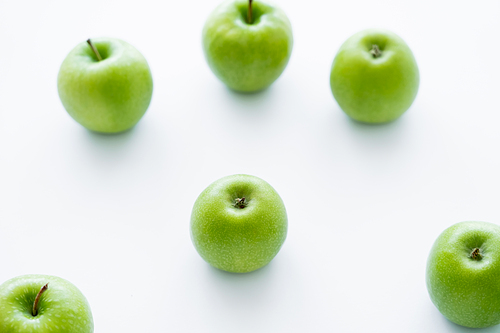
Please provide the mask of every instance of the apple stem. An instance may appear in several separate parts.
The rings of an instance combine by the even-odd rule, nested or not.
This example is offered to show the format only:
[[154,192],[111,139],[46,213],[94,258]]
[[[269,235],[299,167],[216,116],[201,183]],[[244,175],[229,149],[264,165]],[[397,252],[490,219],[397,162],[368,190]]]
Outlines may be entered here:
[[249,5],[247,17],[248,24],[252,24],[252,1],[254,0],[249,0]]
[[243,198],[239,198],[235,199],[235,203],[234,206],[241,209],[245,208],[248,204],[246,201],[245,197],[241,197]]
[[33,316],[37,316],[38,312],[38,304],[42,294],[48,289],[48,283],[41,288],[36,297],[33,305],[32,314]]
[[478,261],[482,259],[483,257],[481,253],[479,248],[475,248],[471,253],[470,256],[472,259]]
[[102,61],[102,58],[100,54],[97,49],[91,41],[92,40],[88,39],[87,42],[92,50],[96,56],[98,60],[98,61]]
[[377,58],[381,56],[382,54],[381,50],[379,49],[378,45],[374,44],[373,46],[372,44],[372,48],[370,52],[374,58]]

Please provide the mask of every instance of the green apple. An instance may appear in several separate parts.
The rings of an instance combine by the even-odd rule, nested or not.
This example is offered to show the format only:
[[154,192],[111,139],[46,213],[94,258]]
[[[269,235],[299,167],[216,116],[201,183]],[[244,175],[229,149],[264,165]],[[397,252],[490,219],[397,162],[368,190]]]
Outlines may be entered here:
[[291,25],[285,13],[280,9],[264,1],[231,0],[224,2],[215,9],[206,21],[202,35],[203,49],[208,64],[215,75],[231,89],[243,92],[252,92],[264,89],[271,85],[281,74],[285,68],[292,52],[293,40]]
[[101,38],[81,43],[74,48],[62,63],[58,76],[58,92],[63,105],[71,117],[86,128],[93,131],[105,133],[115,133],[127,130],[134,126],[141,118],[147,110],[151,100],[153,88],[153,83],[150,69],[146,60],[138,50],[126,42],[112,38]]
[[500,227],[494,224],[483,222],[462,222],[454,225],[445,230],[437,239],[432,248],[427,262],[426,283],[431,300],[441,313],[452,322],[466,327],[479,328],[500,324]]
[[0,285],[0,333],[92,333],[94,329],[93,319],[89,305],[85,297],[73,284],[59,277],[43,275],[24,275],[12,279]]
[[282,200],[273,187],[263,180],[254,176],[240,174],[228,176],[216,181],[204,190],[197,199],[192,210],[190,229],[193,243],[200,256],[211,265],[219,269],[230,272],[243,273],[253,271],[267,265],[278,253],[286,238],[288,225],[286,210]]
[[405,42],[397,35],[388,31],[371,29],[357,33],[344,42],[334,59],[331,70],[330,81],[331,90],[341,109],[354,120],[367,123],[382,123],[389,122],[398,118],[411,106],[417,94],[419,85],[419,72],[417,64],[412,52]]

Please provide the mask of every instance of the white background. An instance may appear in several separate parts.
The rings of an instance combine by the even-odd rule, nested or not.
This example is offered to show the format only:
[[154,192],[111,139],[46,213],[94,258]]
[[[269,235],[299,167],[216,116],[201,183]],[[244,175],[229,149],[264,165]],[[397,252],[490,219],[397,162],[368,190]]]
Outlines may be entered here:
[[[201,51],[201,32],[204,21],[220,0],[164,1],[58,0],[4,1],[0,7],[0,283],[17,275],[35,273],[58,275],[80,287],[92,306],[96,333],[119,332],[273,333],[296,332],[469,332],[445,320],[431,303],[425,287],[425,264],[431,245],[442,230],[459,221],[478,220],[500,223],[499,93],[500,89],[500,2],[496,0],[466,1],[380,1],[278,0],[293,24],[295,42],[292,57],[284,73],[269,90],[249,96],[228,91],[211,73]],[[289,235],[280,253],[269,266],[246,275],[229,274],[212,268],[199,257],[190,241],[189,222],[192,205],[200,192],[214,180],[238,172],[262,177],[278,191],[288,208]],[[110,136],[88,132],[68,116],[58,99],[56,79],[60,64],[72,48],[89,37],[120,37],[138,48],[150,62],[155,86],[151,107],[136,128],[123,134]],[[341,43],[355,32],[370,27],[388,28],[401,36],[414,51],[421,73],[420,91],[411,109],[400,119],[387,125],[369,126],[353,122],[342,113],[331,94],[329,84],[330,65]],[[481,332],[500,332],[499,326]]]

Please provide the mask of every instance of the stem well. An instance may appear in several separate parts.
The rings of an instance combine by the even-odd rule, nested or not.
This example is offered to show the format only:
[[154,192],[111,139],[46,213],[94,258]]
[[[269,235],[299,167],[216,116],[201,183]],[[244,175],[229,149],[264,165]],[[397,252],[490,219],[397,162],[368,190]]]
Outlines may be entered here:
[[252,24],[253,23],[252,10],[253,12],[252,8],[252,4],[253,0],[249,0],[248,12],[247,17],[247,22],[248,24]]

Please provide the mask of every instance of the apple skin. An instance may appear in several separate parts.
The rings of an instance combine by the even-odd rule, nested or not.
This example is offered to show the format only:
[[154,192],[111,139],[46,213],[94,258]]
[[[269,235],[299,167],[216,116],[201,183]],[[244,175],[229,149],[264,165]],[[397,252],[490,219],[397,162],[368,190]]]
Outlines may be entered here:
[[[266,182],[258,177],[240,174],[228,176],[217,180],[204,190],[197,199],[192,210],[190,229],[192,242],[202,258],[212,266],[225,271],[237,273],[244,273],[256,270],[268,264],[278,253],[286,238],[288,225],[286,209],[283,202],[277,192]],[[247,201],[247,206],[241,209],[234,206],[235,200],[244,197]]]
[[[357,121],[368,123],[383,123],[393,121],[402,115],[412,104],[417,94],[419,85],[419,72],[417,64],[412,52],[405,42],[398,36],[390,31],[373,29],[358,32],[343,43],[334,59],[331,70],[330,84],[333,95],[340,107],[348,116]],[[370,52],[373,45],[378,45],[381,51],[381,57],[375,58]]]
[[224,2],[215,9],[206,21],[202,35],[203,48],[206,60],[213,73],[225,84],[231,89],[242,92],[255,92],[269,87],[283,72],[289,60],[293,45],[293,38],[291,25],[285,13],[280,9],[266,2],[260,0],[252,2],[253,24],[247,24],[248,0],[230,0]]
[[[462,222],[454,225],[445,230],[436,240],[431,250],[427,263],[426,280],[428,292],[433,303],[445,317],[456,324],[472,328],[482,328],[500,324],[500,226],[485,222]],[[470,255],[475,248],[479,248],[483,258],[475,261]]]
[[118,39],[110,38],[91,39],[102,57],[103,61],[98,61],[92,50],[86,42],[82,42],[71,51],[62,63],[58,76],[58,90],[61,101],[68,113],[79,123],[89,130],[104,133],[116,133],[130,129],[139,121],[149,107],[153,90],[153,81],[148,63],[141,53],[131,45]]
[[[44,275],[25,275],[11,279],[0,285],[0,332],[5,333],[91,333],[95,330],[90,307],[85,297],[73,284],[59,277]],[[40,290],[48,282],[48,288],[41,296],[38,306],[38,316],[32,316],[32,309],[35,298]]]

